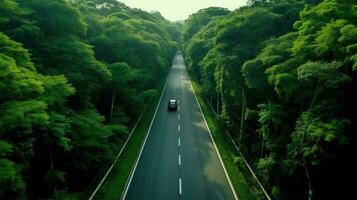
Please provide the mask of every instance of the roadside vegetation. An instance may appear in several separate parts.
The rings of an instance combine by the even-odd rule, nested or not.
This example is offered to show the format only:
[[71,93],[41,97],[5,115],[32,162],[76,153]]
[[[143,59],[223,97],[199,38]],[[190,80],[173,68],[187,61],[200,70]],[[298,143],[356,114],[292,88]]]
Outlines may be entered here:
[[353,142],[355,138],[357,90],[356,78],[357,64],[357,6],[355,0],[249,0],[246,6],[232,11],[222,8],[213,7],[201,10],[193,14],[182,24],[169,22],[157,12],[146,12],[139,9],[130,8],[116,0],[0,0],[0,199],[86,199],[108,168],[128,137],[130,131],[144,110],[144,114],[122,156],[98,194],[97,199],[116,199],[120,197],[150,123],[168,71],[175,53],[181,45],[185,60],[202,108],[236,191],[240,199],[264,199],[262,192],[251,177],[226,134],[228,130],[273,200],[328,199],[350,199],[354,190],[348,179],[355,175]]
[[261,190],[251,175],[249,171],[243,163],[241,163],[237,166],[236,161],[240,162],[237,150],[235,148],[230,140],[227,136],[224,129],[221,126],[214,111],[207,103],[204,99],[200,86],[193,80],[191,80],[192,84],[203,113],[206,119],[213,138],[221,156],[230,179],[237,195],[239,199],[251,200],[264,199],[264,196]]
[[[231,12],[222,8],[208,8],[191,15],[183,27],[183,47],[188,69],[201,90],[200,94],[209,108],[213,109],[218,115],[217,119],[224,131],[213,132],[216,136],[227,130],[238,145],[268,192],[273,199],[348,199],[353,190],[351,184],[345,179],[355,173],[352,164],[354,131],[357,127],[355,121],[357,117],[355,102],[357,102],[356,78],[357,60],[357,6],[355,1],[347,0],[278,0],[272,1],[250,0],[247,5]],[[205,111],[207,118],[211,118],[209,111]],[[214,126],[213,120],[209,120],[210,125]]]
[[[159,83],[169,70],[173,56],[177,50],[177,44],[179,33],[179,26],[166,20],[158,13],[150,13],[128,7],[114,0],[0,0],[0,199],[62,199],[72,197],[77,199],[92,185],[110,164],[128,136],[129,131],[147,104],[157,97]],[[145,127],[139,126],[137,136],[142,136]],[[136,153],[126,155],[124,162],[135,157]],[[143,119],[144,123],[150,116],[151,107]]]
[[159,85],[158,91],[153,97],[147,104],[142,117],[133,133],[133,134],[128,143],[122,154],[119,158],[110,175],[104,183],[98,192],[94,199],[103,200],[115,200],[120,199],[124,192],[124,190],[135,162],[138,158],[141,147],[148,132],[150,125],[155,113],[156,107],[158,105],[162,91],[164,88],[166,77],[164,76]]

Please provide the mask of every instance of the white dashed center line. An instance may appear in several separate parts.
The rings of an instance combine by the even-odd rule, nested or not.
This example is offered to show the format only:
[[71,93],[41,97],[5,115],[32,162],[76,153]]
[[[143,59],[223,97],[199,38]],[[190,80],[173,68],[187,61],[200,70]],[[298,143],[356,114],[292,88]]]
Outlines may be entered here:
[[178,120],[180,120],[180,114],[178,114]]
[[178,139],[178,146],[181,146],[180,137]]
[[181,129],[179,124],[178,127],[178,131],[182,130]]
[[179,193],[181,196],[182,192],[182,182],[180,177],[179,179]]
[[181,166],[181,155],[179,155],[178,160],[179,158],[178,163],[179,161],[179,166]]

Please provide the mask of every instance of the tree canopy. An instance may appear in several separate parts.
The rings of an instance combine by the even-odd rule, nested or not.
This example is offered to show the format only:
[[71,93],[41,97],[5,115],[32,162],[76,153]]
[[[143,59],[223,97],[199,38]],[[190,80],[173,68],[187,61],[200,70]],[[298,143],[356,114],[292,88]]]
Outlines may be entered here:
[[58,192],[78,193],[84,191],[104,166],[111,163],[118,148],[128,136],[128,131],[141,113],[145,104],[156,92],[157,83],[167,74],[173,56],[177,49],[179,32],[179,25],[167,21],[158,13],[150,13],[136,9],[132,9],[117,1],[111,0],[80,0],[76,1],[58,0],[5,0],[0,2],[0,199],[46,199],[55,197]]
[[[254,0],[227,15],[211,19],[202,25],[194,25],[198,31],[189,39],[183,40],[184,51],[191,75],[201,84],[205,98],[217,114],[223,127],[230,132],[252,165],[273,199],[322,199],[348,197],[343,191],[350,187],[339,175],[353,173],[350,162],[354,127],[356,92],[356,36],[357,8],[353,1],[343,0],[301,1],[296,0],[258,1]],[[199,16],[194,21],[207,20],[204,16],[200,17],[200,11],[185,22],[184,26],[189,27],[194,16]],[[192,34],[191,29],[183,29],[183,36]]]

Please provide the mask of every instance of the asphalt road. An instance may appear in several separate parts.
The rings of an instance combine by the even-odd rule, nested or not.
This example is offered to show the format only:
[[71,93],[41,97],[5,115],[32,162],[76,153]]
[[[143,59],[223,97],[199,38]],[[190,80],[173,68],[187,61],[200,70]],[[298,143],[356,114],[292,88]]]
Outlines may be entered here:
[[[235,199],[235,195],[222,165],[195,97],[184,63],[182,55],[178,54],[174,57],[174,61],[155,116],[148,136],[128,185],[122,199],[133,200],[173,200],[177,199],[192,200],[210,200],[225,199],[223,200]],[[174,112],[166,110],[169,99],[176,99],[178,102],[178,110]]]

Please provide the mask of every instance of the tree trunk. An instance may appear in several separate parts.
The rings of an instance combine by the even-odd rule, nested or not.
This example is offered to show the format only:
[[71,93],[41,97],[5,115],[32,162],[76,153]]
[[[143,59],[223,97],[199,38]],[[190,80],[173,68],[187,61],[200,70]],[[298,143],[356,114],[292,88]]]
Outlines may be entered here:
[[53,161],[52,149],[49,149],[50,159],[50,169],[53,169],[54,166]]
[[221,113],[224,112],[225,112],[224,103],[223,89],[224,85],[223,87],[224,81],[224,68],[225,67],[221,66],[221,78],[220,76],[221,81],[220,84],[221,82],[220,93],[219,91],[220,95],[219,98],[220,96],[219,102],[220,100],[220,107],[218,108],[221,108]]
[[211,93],[210,92],[209,99],[209,105],[213,108],[214,108],[213,105],[213,99],[212,101],[213,98]]
[[261,144],[261,153],[260,157],[263,157],[264,153],[264,137],[262,137]]
[[310,104],[309,108],[310,110],[313,106],[316,100],[320,90],[321,89],[320,85],[320,81],[319,79],[315,90],[315,92],[313,98]]
[[113,119],[113,115],[114,105],[116,93],[117,92],[113,92],[111,105],[110,118],[111,122]]
[[244,87],[243,85],[242,92],[242,102],[241,117],[240,132],[238,144],[240,146],[243,134],[244,126],[244,121],[245,105],[245,92]]
[[264,142],[265,138],[265,124],[263,124],[263,128],[262,132],[263,130],[262,134],[261,145],[261,150],[260,154],[262,154],[259,156],[263,157],[264,153],[264,144],[265,140]]
[[216,104],[216,114],[219,115],[219,113],[220,111],[219,112],[220,102],[219,104],[220,99],[220,95],[221,94],[217,93]]
[[310,173],[309,173],[307,164],[305,159],[303,159],[303,161],[305,172],[308,182],[308,200],[312,200],[313,198],[313,190],[311,180]]

